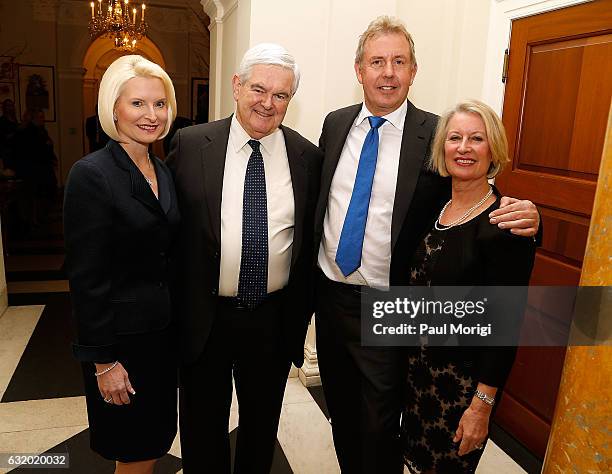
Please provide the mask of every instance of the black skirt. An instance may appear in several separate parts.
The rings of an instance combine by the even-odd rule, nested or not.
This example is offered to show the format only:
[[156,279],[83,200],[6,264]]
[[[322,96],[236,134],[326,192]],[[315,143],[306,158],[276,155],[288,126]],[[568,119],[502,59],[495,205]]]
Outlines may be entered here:
[[[411,474],[430,472],[445,474],[467,474],[475,472],[483,450],[474,450],[463,456],[458,455],[459,444],[452,441],[463,413],[470,405],[477,384],[472,366],[450,361],[447,347],[421,347],[410,350],[405,406],[402,417],[402,432],[404,463]],[[456,354],[458,348],[452,348]]]
[[177,359],[174,332],[169,328],[162,331],[140,335],[122,336],[120,344],[119,359],[128,373],[129,378],[136,395],[130,395],[131,404],[125,405],[116,405],[105,403],[99,391],[93,363],[82,363],[84,377],[90,436],[91,449],[107,459],[123,462],[134,462],[160,458],[168,452],[177,432]]

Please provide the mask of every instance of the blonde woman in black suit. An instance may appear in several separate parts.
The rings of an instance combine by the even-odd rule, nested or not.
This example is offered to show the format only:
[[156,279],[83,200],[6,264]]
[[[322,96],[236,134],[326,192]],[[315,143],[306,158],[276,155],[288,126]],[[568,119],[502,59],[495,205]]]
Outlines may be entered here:
[[66,258],[77,336],[73,353],[82,361],[92,449],[104,457],[117,461],[115,473],[152,473],[156,459],[168,452],[176,433],[176,371],[172,316],[168,287],[171,271],[169,253],[179,222],[179,213],[171,175],[163,162],[148,153],[149,145],[166,135],[176,114],[175,94],[170,78],[160,66],[135,54],[118,58],[106,71],[100,83],[98,111],[102,128],[111,139],[104,148],[84,157],[73,166],[66,185],[64,206]]

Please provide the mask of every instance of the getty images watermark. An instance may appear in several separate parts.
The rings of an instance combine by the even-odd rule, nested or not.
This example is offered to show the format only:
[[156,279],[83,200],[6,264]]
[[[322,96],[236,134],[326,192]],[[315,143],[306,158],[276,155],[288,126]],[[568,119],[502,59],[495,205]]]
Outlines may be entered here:
[[[460,320],[467,316],[483,316],[486,312],[486,305],[488,300],[485,296],[482,300],[454,301],[427,300],[423,298],[415,300],[406,297],[402,298],[398,297],[391,301],[387,300],[381,301],[372,301],[372,316],[377,319],[394,315],[403,316],[411,321],[420,320],[422,321],[428,317],[452,316]],[[491,323],[485,324],[478,322],[474,324],[465,324],[461,322],[440,323],[439,321],[432,322],[406,322],[393,325],[387,325],[382,322],[374,323],[372,329],[374,334],[381,335],[448,335],[460,334],[477,335],[483,337],[491,335],[492,327]]]
[[594,345],[600,343],[595,328],[600,327],[597,322],[601,316],[598,301],[610,299],[610,287],[447,286],[439,287],[393,287],[387,291],[364,289],[361,301],[361,326],[362,346],[412,346],[425,344],[433,346],[564,346],[570,344]]

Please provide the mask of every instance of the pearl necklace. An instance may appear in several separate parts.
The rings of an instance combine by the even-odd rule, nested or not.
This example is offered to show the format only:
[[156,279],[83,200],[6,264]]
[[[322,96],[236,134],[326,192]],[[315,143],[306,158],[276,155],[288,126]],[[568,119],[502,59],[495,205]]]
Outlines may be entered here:
[[465,214],[458,219],[446,226],[441,227],[440,220],[445,211],[452,201],[452,199],[447,202],[441,211],[438,218],[434,223],[434,227],[436,230],[443,231],[447,230],[463,222],[478,208],[490,197],[493,192],[492,187],[489,187],[488,193],[478,202],[473,206],[467,210]]

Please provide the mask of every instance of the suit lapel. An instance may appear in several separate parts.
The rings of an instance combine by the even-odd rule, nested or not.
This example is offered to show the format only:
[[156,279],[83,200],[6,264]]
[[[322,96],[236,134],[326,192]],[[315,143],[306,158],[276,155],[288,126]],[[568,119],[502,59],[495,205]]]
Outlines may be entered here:
[[345,113],[327,126],[336,128],[325,135],[325,154],[321,172],[321,182],[320,195],[322,198],[318,204],[315,221],[317,226],[322,224],[327,206],[331,185],[336,168],[346,140],[354,121],[361,110],[362,104],[358,104],[345,110]]
[[216,130],[212,131],[206,135],[204,144],[201,149],[201,158],[203,175],[202,186],[202,191],[206,198],[210,222],[219,247],[221,243],[221,203],[225,162],[230,130],[231,116],[219,122],[219,126]]
[[130,158],[125,150],[117,143],[113,141],[108,145],[115,160],[119,167],[128,172],[130,176],[131,188],[131,193],[133,197],[155,213],[165,218],[166,216],[158,200],[155,196],[149,185],[140,171]]
[[393,250],[412,200],[420,172],[422,168],[427,151],[430,132],[424,126],[426,119],[425,114],[416,108],[409,100],[408,108],[405,121],[400,152],[400,158],[392,218],[391,237],[391,250]]
[[306,164],[302,157],[304,150],[299,148],[296,141],[292,135],[293,131],[281,126],[281,129],[284,135],[292,184],[294,200],[294,232],[291,265],[293,267],[301,248],[306,203],[308,186],[308,174]]

